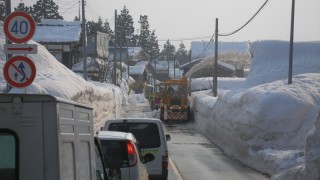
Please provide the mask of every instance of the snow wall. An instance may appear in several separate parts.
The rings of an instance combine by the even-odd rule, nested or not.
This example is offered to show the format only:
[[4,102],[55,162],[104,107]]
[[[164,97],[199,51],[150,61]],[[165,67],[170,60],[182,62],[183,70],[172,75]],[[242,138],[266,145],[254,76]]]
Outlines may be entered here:
[[[282,174],[282,178],[291,173],[296,179],[308,177],[308,173],[313,172],[312,168],[315,161],[319,158],[319,154],[315,154],[314,148],[315,144],[319,144],[319,128],[313,131],[313,135],[310,135],[314,127],[320,103],[320,43],[304,42],[295,43],[294,47],[293,64],[293,83],[288,85],[287,81],[289,52],[289,43],[282,41],[258,41],[251,44],[251,52],[253,56],[253,60],[250,72],[245,82],[239,88],[235,88],[227,92],[220,93],[217,99],[203,96],[197,97],[197,102],[192,103],[203,108],[207,102],[211,102],[217,100],[213,107],[209,106],[205,109],[195,112],[196,119],[207,120],[206,125],[200,127],[210,140],[217,144],[229,155],[262,172],[272,175]],[[308,132],[311,143],[307,144]],[[304,173],[305,160],[307,169]],[[310,176],[316,179],[314,174]],[[281,175],[276,177],[281,179]]]

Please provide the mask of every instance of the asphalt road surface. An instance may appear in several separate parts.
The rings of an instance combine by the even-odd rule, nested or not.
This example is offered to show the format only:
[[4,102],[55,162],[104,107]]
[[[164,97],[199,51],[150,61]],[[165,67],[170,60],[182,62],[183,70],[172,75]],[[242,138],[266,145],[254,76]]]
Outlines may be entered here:
[[[250,168],[236,160],[232,159],[224,154],[219,148],[212,143],[200,133],[195,130],[192,122],[189,123],[165,124],[165,131],[171,135],[171,141],[168,141],[169,157],[169,173],[168,180],[265,180],[270,179],[265,175],[260,173]],[[154,111],[150,111],[148,105],[135,104],[131,109],[127,110],[124,114],[127,117],[150,117],[159,118],[159,112]]]
[[269,179],[267,176],[253,170],[241,163],[228,157],[217,147],[209,141],[202,135],[193,129],[192,123],[182,124],[176,124],[166,125],[166,130],[171,136],[171,141],[168,141],[169,153],[170,159],[169,180],[240,180],[265,180]]

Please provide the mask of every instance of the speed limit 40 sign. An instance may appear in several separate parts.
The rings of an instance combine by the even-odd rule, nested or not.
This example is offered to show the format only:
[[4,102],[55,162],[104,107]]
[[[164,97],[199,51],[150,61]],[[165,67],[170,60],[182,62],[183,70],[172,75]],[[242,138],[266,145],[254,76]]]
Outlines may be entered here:
[[34,34],[35,32],[35,23],[33,19],[28,13],[21,11],[15,11],[17,12],[13,12],[5,19],[4,24],[4,32],[7,38],[13,42],[16,43],[24,43],[30,40]]

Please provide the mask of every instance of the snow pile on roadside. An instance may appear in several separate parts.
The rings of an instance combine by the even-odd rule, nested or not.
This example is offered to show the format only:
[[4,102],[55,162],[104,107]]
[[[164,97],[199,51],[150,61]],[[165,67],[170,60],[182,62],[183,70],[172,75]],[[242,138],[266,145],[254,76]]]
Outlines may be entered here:
[[[93,113],[95,129],[99,128],[102,123],[104,123],[105,119],[119,115],[126,104],[127,94],[122,92],[120,88],[111,84],[85,81],[84,79],[66,67],[62,64],[41,45],[33,41],[29,41],[30,44],[37,44],[38,48],[38,53],[29,55],[27,56],[35,63],[36,69],[36,77],[32,84],[26,88],[19,89],[15,88],[11,89],[10,93],[46,94],[47,94],[79,102],[93,107]],[[6,61],[5,55],[3,51],[3,44],[5,44],[5,38],[2,32],[0,36],[0,93],[6,93],[6,82],[3,76],[3,67]],[[0,31],[3,31],[3,23],[0,21]],[[122,86],[126,86],[124,83]]]
[[[287,179],[292,176],[296,179],[307,177],[310,179],[318,179],[320,173],[317,174],[317,169],[316,165],[319,160],[319,129],[311,131],[314,127],[320,103],[320,43],[296,43],[294,47],[293,80],[292,84],[288,85],[287,81],[288,57],[288,52],[289,46],[288,42],[278,41],[262,41],[252,43],[253,62],[250,73],[242,86],[220,93],[216,101],[211,100],[201,95],[196,105],[201,111],[195,112],[196,119],[201,119],[197,124],[202,128],[207,137],[223,148],[226,153],[256,169],[274,176],[275,179]],[[209,101],[213,103],[213,106],[208,105]]]

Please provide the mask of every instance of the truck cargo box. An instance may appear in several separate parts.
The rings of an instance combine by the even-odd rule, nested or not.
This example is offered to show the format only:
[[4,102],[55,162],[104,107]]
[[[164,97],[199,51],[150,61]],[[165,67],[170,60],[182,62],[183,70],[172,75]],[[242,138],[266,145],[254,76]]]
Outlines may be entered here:
[[17,179],[22,180],[92,180],[98,177],[101,178],[101,174],[96,176],[97,171],[96,166],[96,154],[94,138],[92,111],[91,107],[71,101],[55,97],[50,95],[28,94],[0,94],[0,179],[13,180]]

